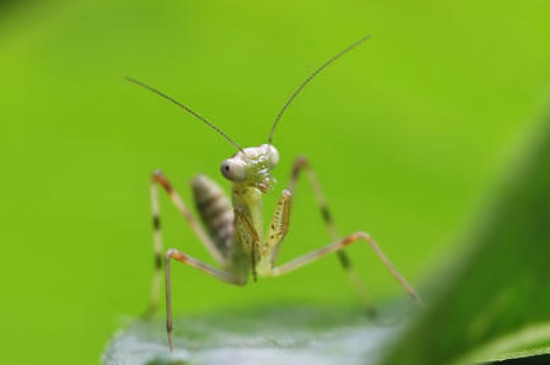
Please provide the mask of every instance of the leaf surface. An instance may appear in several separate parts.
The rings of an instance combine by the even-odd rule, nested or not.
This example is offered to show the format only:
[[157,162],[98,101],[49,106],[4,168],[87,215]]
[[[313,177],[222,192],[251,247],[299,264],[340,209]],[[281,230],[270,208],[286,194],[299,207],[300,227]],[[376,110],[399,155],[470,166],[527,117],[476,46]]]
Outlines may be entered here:
[[280,308],[180,319],[175,324],[175,349],[173,353],[169,353],[163,324],[160,320],[150,321],[137,320],[116,335],[103,355],[103,364],[108,365],[203,364],[260,364],[264,365],[287,364],[373,364],[379,357],[382,346],[397,330],[395,324],[404,320],[395,316],[390,320],[377,320],[375,325],[363,313],[350,308],[329,309],[294,307],[285,307]]

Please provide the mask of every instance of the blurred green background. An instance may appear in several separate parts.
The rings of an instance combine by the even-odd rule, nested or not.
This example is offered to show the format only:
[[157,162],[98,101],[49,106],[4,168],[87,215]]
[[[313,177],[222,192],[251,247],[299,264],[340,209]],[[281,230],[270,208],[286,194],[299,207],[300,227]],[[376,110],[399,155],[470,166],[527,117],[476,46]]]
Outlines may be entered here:
[[[138,316],[147,303],[152,266],[149,188],[149,172],[162,168],[191,205],[188,181],[200,171],[223,182],[218,165],[235,150],[208,128],[163,100],[123,80],[128,75],[155,85],[212,120],[244,146],[263,144],[275,116],[290,93],[316,66],[367,32],[374,38],[325,71],[294,103],[282,121],[274,139],[283,159],[275,172],[280,187],[286,183],[294,157],[302,153],[312,160],[341,233],[362,229],[370,231],[404,275],[417,285],[430,279],[430,273],[465,244],[457,234],[483,206],[483,199],[545,110],[550,96],[550,5],[545,1],[386,2],[382,1],[281,1],[276,2],[182,1],[49,1],[0,3],[0,153],[3,165],[1,218],[0,288],[2,363],[96,364],[107,341],[127,316]],[[175,308],[179,315],[229,310],[238,307],[289,302],[359,305],[359,301],[334,258],[327,258],[291,275],[241,288],[231,288],[188,268],[174,267]],[[290,230],[281,255],[283,261],[329,242],[308,186],[303,180],[298,187]],[[377,302],[403,293],[366,247],[358,245],[348,250]],[[165,243],[207,260],[208,256],[164,196]],[[266,211],[270,214],[280,189],[267,198]]]

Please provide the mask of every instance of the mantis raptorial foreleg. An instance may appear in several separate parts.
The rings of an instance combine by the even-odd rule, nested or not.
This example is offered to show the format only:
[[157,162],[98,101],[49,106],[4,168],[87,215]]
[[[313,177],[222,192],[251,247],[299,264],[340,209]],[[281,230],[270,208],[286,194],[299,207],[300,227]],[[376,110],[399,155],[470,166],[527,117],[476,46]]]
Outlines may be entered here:
[[158,193],[158,185],[160,184],[169,196],[171,200],[178,210],[184,217],[198,237],[216,261],[220,264],[224,262],[224,258],[219,251],[208,234],[191,213],[183,201],[180,195],[173,188],[166,177],[162,172],[158,170],[152,173],[151,182],[151,193],[154,239],[154,259],[155,271],[153,276],[151,292],[151,297],[149,306],[142,317],[150,317],[157,309],[160,297],[160,287],[162,275],[162,264],[163,246],[160,216],[160,207]]
[[404,278],[400,274],[388,258],[387,258],[378,245],[370,236],[370,235],[364,232],[358,232],[348,236],[341,240],[332,243],[326,246],[299,257],[289,262],[277,267],[274,267],[271,271],[271,276],[279,276],[288,273],[306,265],[328,254],[336,252],[359,240],[363,240],[367,242],[390,272],[413,299],[422,305],[422,301],[416,292]]
[[[330,236],[331,240],[336,241],[340,239],[339,235],[330,213],[315,173],[307,159],[303,157],[298,157],[295,161],[287,188],[293,195],[299,177],[302,170],[305,170],[306,175],[311,187],[320,210],[321,215]],[[353,286],[362,299],[369,315],[375,315],[375,311],[374,307],[371,303],[366,287],[352,265],[348,255],[342,248],[337,253],[340,264],[346,273]]]
[[172,330],[173,326],[171,298],[171,273],[170,269],[171,259],[174,259],[197,269],[224,282],[235,285],[244,285],[246,282],[246,277],[241,279],[234,276],[230,273],[214,267],[190,256],[175,249],[169,249],[165,254],[165,277],[166,299],[166,327],[170,349],[172,351],[173,347]]
[[[244,248],[249,250],[250,260],[253,279],[256,283],[257,279],[257,264],[261,257],[260,239],[250,220],[243,212],[238,209],[235,209],[235,221],[236,233],[239,237],[241,243],[243,244]],[[237,267],[241,265],[239,265],[233,265]]]

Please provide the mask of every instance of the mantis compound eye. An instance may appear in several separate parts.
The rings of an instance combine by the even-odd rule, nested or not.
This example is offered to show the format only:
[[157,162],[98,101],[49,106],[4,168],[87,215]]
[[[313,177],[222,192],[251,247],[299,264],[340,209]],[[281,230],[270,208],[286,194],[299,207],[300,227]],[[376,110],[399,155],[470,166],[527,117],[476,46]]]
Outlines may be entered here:
[[271,145],[268,145],[269,166],[270,168],[271,169],[272,169],[278,164],[279,160],[279,154],[276,148]]
[[222,163],[221,168],[221,172],[225,178],[234,182],[238,182],[246,180],[247,176],[247,171],[244,162],[239,160],[231,159],[227,159]]

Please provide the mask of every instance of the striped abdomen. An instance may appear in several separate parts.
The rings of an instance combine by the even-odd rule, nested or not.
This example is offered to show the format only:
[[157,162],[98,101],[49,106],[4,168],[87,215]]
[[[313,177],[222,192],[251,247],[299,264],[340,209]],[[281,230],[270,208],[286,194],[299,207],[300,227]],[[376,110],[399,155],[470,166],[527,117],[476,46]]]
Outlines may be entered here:
[[191,182],[195,204],[202,221],[214,242],[224,257],[227,257],[230,249],[234,230],[234,213],[230,201],[218,185],[204,175],[199,175]]

